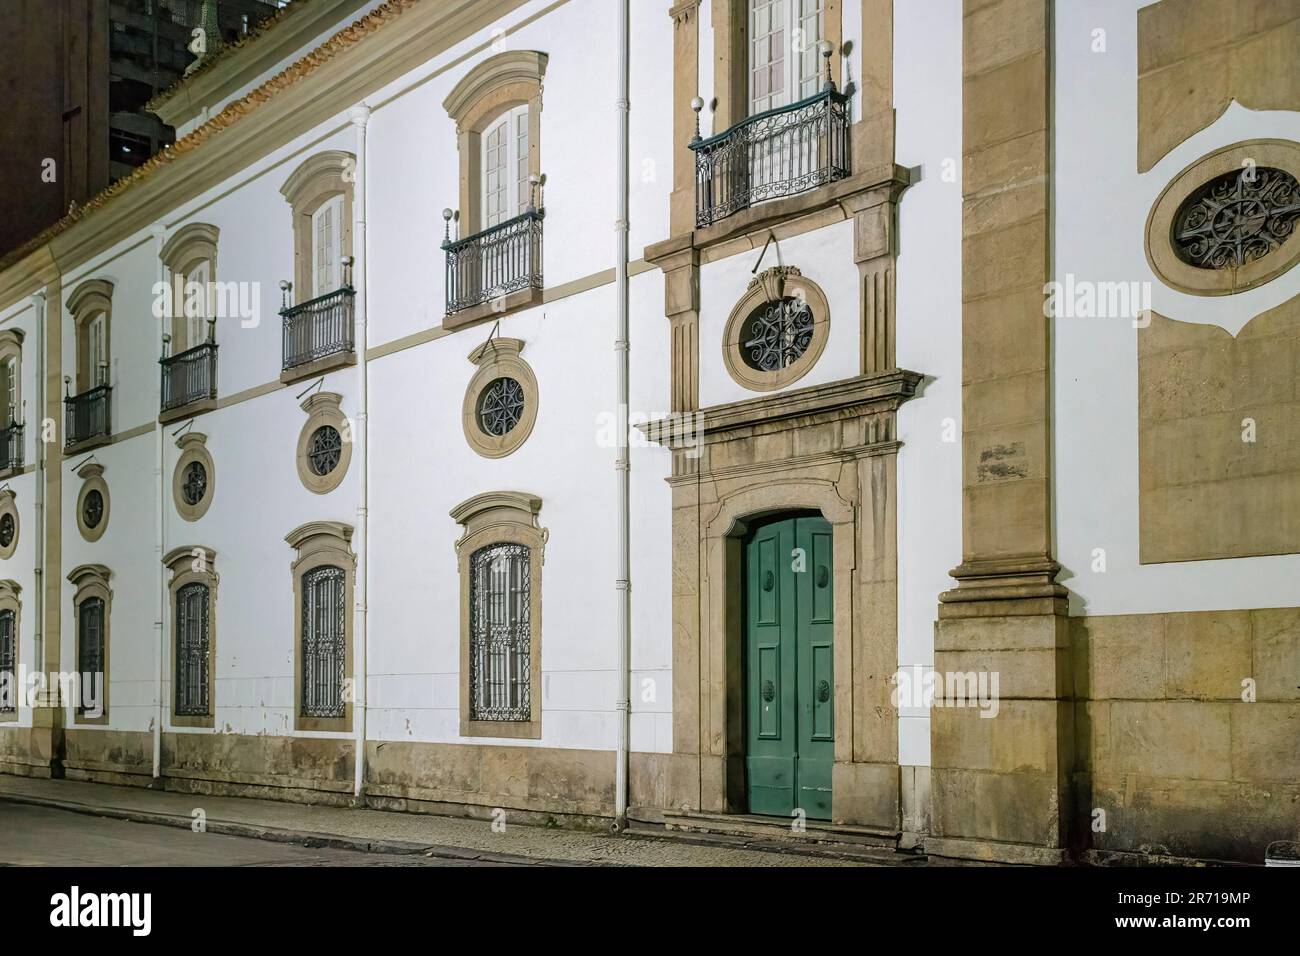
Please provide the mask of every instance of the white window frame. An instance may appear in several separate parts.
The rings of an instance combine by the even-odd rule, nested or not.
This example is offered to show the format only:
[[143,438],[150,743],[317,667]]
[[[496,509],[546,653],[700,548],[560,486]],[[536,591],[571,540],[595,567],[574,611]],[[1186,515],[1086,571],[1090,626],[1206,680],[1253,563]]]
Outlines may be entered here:
[[[819,45],[825,34],[825,0],[747,0],[747,12],[750,37],[746,63],[749,116],[793,103],[812,95],[820,89]],[[761,97],[755,95],[755,52],[759,45],[779,30],[782,34],[783,57],[781,73],[782,89],[774,93],[770,92]],[[768,12],[774,22],[768,22]]]
[[[195,347],[205,341],[207,336],[206,329],[207,321],[212,312],[211,264],[207,259],[197,262],[185,278],[185,326],[187,333],[184,344],[187,350]],[[189,308],[189,286],[193,283],[202,286],[203,293],[200,299],[200,307],[197,314],[191,314]]]
[[331,197],[312,213],[311,222],[312,261],[311,266],[312,286],[311,299],[331,293],[342,287],[341,271],[344,197],[340,194]]
[[4,361],[4,371],[6,391],[3,421],[0,421],[0,428],[8,428],[11,423],[17,421],[17,416],[20,400],[20,384],[21,366],[17,355],[10,355]]
[[[529,106],[524,104],[506,111],[483,130],[480,139],[480,164],[482,229],[489,229],[525,212],[530,202],[529,165]],[[503,150],[502,162],[497,166],[490,165],[490,153],[495,149]],[[491,185],[492,176],[499,168],[502,179],[494,190]],[[498,209],[494,211],[490,199],[495,192],[502,200]],[[498,146],[492,146],[493,138],[499,135],[505,140]]]
[[97,313],[89,320],[87,329],[88,369],[91,389],[108,384],[108,358],[106,345],[107,323],[107,315],[102,311]]

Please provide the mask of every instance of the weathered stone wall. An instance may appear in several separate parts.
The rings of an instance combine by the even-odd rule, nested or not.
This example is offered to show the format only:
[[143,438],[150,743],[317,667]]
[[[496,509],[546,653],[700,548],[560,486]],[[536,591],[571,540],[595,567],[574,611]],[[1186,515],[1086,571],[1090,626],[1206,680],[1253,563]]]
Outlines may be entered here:
[[1072,618],[1071,646],[1074,675],[1076,752],[1075,799],[1082,844],[1100,861],[1115,853],[1143,853],[1260,863],[1269,841],[1300,838],[1300,608],[1268,609]]
[[1140,558],[1145,563],[1292,553],[1300,549],[1300,390],[1300,301],[1300,297],[1253,319],[1236,338],[1218,326],[1180,322],[1158,316],[1139,335]]
[[1295,52],[1300,46],[1300,0],[1167,0],[1139,9],[1138,168],[1142,173],[1150,169],[1171,149],[1218,118],[1233,99],[1254,110],[1300,109],[1300,70],[1295,69]]

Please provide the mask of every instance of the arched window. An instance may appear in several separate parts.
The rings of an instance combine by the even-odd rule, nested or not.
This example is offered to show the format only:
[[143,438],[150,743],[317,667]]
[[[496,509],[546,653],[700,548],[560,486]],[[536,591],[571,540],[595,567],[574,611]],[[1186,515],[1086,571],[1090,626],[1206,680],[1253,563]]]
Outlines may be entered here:
[[180,228],[165,244],[160,256],[170,275],[172,355],[176,355],[208,341],[216,330],[208,321],[216,318],[216,297],[215,293],[217,246],[219,235],[218,227],[204,223],[190,223]]
[[218,580],[215,570],[215,552],[205,547],[185,546],[173,550],[162,560],[172,573],[169,588],[172,605],[172,725],[180,727],[214,727],[214,674],[216,659],[216,597]]
[[542,86],[548,59],[546,54],[535,51],[509,51],[485,59],[466,74],[443,102],[449,116],[455,121],[461,167],[460,214],[462,235],[474,234],[520,214],[530,201],[528,176],[540,173],[540,118],[542,107]]
[[19,624],[20,605],[18,595],[21,589],[17,582],[6,580],[0,582],[0,722],[16,721],[21,691],[18,666]]
[[75,394],[66,397],[65,451],[74,452],[88,449],[104,443],[111,438],[110,338],[113,284],[105,280],[93,279],[81,283],[69,297],[68,308],[73,317],[76,347],[76,367]]
[[336,522],[311,522],[292,531],[285,539],[299,554],[293,565],[295,605],[295,705],[297,729],[346,732],[351,729],[352,699],[350,687],[353,676],[352,641],[352,607],[356,558],[350,547],[352,527]]
[[534,51],[513,51],[489,57],[471,69],[444,100],[444,107],[455,122],[460,166],[459,214],[454,236],[451,229],[453,210],[444,210],[447,226],[443,245],[446,255],[446,315],[443,328],[456,328],[541,302],[543,283],[543,208],[540,165],[540,120],[547,55]]
[[280,189],[291,208],[294,234],[295,264],[294,290],[296,301],[302,303],[339,291],[351,281],[343,268],[343,258],[352,255],[351,221],[355,158],[351,153],[331,150],[312,155],[297,168]]
[[108,586],[111,573],[104,565],[80,565],[68,574],[68,580],[74,584],[75,658],[78,677],[78,693],[75,705],[75,722],[104,724],[108,722],[109,704],[111,593]]
[[542,499],[521,492],[499,491],[477,495],[458,506],[450,514],[466,531],[456,544],[461,580],[461,735],[534,738],[541,737],[541,576],[547,532],[537,523]]

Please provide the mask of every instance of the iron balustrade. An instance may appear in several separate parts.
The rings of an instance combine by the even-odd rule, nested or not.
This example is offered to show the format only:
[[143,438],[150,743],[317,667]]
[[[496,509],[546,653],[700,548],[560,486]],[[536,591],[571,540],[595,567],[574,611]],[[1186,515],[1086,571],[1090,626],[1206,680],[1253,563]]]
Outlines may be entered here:
[[354,351],[354,309],[355,289],[346,285],[337,290],[292,307],[282,308],[283,333],[282,370],[288,370],[336,354]]
[[215,399],[217,395],[217,345],[212,342],[206,342],[178,354],[161,359],[161,410],[165,412],[207,399]]
[[23,467],[24,461],[24,425],[12,421],[8,426],[0,430],[0,469],[4,470]]
[[441,244],[446,254],[446,311],[447,315],[526,289],[542,290],[542,251],[544,210],[530,209],[519,216],[468,237]]
[[696,139],[689,144],[696,157],[696,227],[708,226],[762,201],[794,195],[848,177],[851,171],[848,99],[829,83],[822,91],[790,105],[769,110],[743,120],[723,132],[706,139]]
[[71,446],[101,436],[110,436],[110,408],[111,386],[101,385],[75,396],[65,397],[65,446]]

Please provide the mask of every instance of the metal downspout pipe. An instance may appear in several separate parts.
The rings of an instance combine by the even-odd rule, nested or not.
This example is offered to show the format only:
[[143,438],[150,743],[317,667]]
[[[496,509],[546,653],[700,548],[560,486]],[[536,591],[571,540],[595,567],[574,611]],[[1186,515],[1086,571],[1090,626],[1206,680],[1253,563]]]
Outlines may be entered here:
[[369,560],[368,509],[368,364],[366,190],[367,125],[372,111],[363,104],[350,109],[350,118],[356,133],[356,162],[353,189],[353,271],[355,331],[358,353],[359,394],[356,421],[352,436],[359,463],[357,522],[353,544],[357,559],[355,590],[355,683],[353,689],[353,708],[355,720],[354,797],[360,802],[364,788],[366,756],[368,655],[368,568]]
[[628,286],[629,230],[630,4],[629,0],[618,0],[618,66],[616,110],[618,149],[616,236],[616,267],[617,335],[615,345],[617,376],[618,449],[615,467],[618,486],[618,574],[616,582],[618,633],[618,696],[616,704],[618,731],[614,829],[626,829],[629,798],[631,602],[630,533],[629,382],[629,290]]
[[[164,446],[164,425],[155,420],[154,428],[155,438],[155,552],[154,565],[157,582],[155,598],[154,645],[155,654],[154,711],[152,721],[152,777],[154,786],[161,785],[161,740],[164,712],[162,683],[165,642],[164,610],[166,606],[167,576],[163,562],[164,544],[165,487],[163,478]],[[162,254],[166,237],[166,227],[159,222],[153,228],[156,283],[166,283]],[[166,333],[167,309],[154,309],[158,315],[156,340],[161,352]],[[162,409],[162,377],[160,372],[155,379],[155,409]],[[170,295],[164,293],[165,301],[172,301]]]

